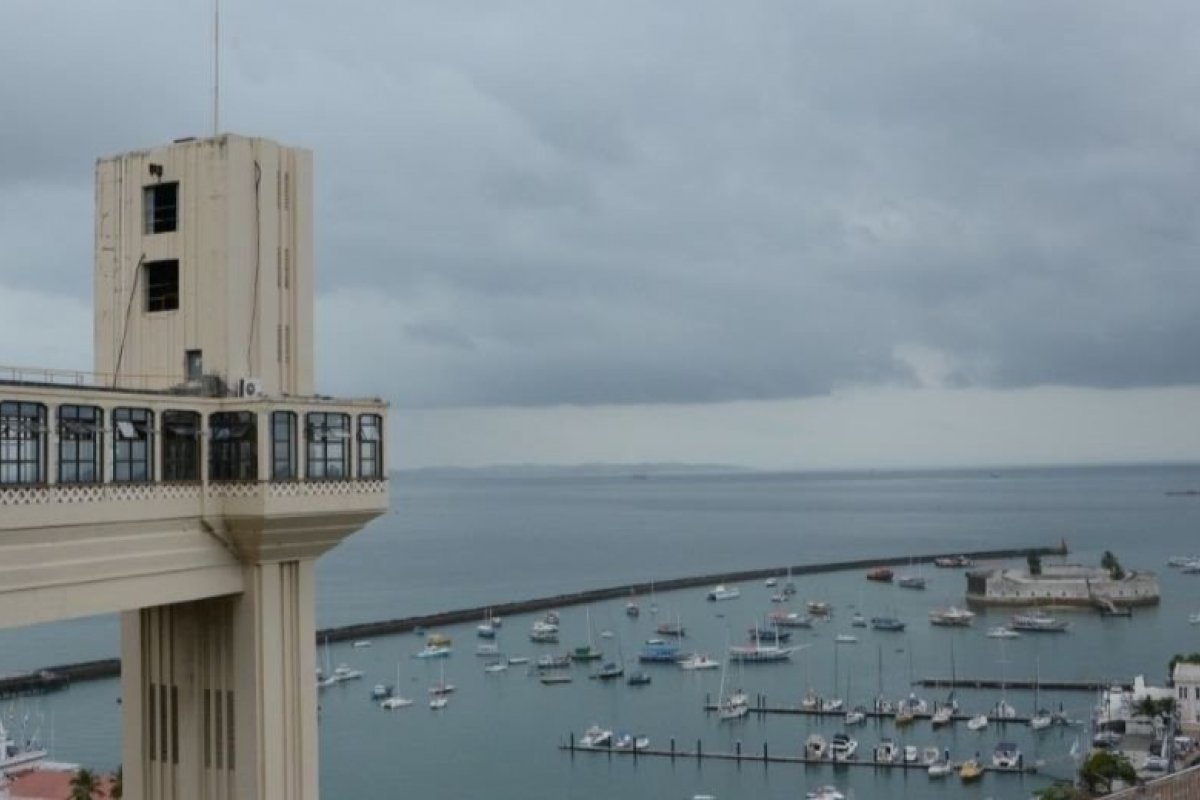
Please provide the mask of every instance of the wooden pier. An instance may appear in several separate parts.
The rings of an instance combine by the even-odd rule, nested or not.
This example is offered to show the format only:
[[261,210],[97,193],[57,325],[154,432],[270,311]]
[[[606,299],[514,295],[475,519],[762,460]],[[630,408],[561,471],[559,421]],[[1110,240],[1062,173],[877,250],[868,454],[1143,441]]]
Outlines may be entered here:
[[[672,737],[669,749],[655,748],[619,748],[608,745],[599,747],[578,745],[572,733],[567,743],[558,745],[561,751],[597,755],[622,756],[634,758],[646,757],[657,758],[731,761],[739,763],[787,764],[817,767],[849,768],[853,767],[928,773],[928,765],[923,763],[887,762],[876,761],[872,758],[832,759],[833,758],[815,759],[803,755],[772,753],[767,742],[763,742],[761,750],[743,750],[741,742],[737,742],[735,752],[705,751],[701,740],[697,739],[692,750],[676,747],[676,740]],[[982,755],[980,762],[984,772],[1019,776],[1037,774],[1037,766],[1025,766],[1009,768],[1000,768],[984,764]],[[952,762],[953,768],[957,771],[962,762]],[[945,778],[957,778],[956,773]]]
[[[750,706],[750,714],[776,714],[843,719],[850,709],[826,710],[796,706],[769,706],[762,702]],[[993,717],[988,714],[988,726],[1008,724],[1024,725],[1029,723],[1029,717],[1023,716],[1004,718]],[[895,721],[895,711],[883,712],[867,708],[862,710],[867,719],[886,721]],[[914,714],[912,721],[908,725],[931,722],[932,713]],[[951,717],[951,724],[969,721],[973,715],[959,713]],[[705,712],[717,711],[719,707],[706,698],[704,708]]]
[[1127,691],[1132,691],[1132,685],[1126,682],[1089,680],[1079,681],[1072,681],[1048,679],[1032,680],[1023,680],[983,678],[958,678],[926,677],[915,681],[915,685],[927,688],[1016,690],[1065,691],[1094,692],[1118,686]]

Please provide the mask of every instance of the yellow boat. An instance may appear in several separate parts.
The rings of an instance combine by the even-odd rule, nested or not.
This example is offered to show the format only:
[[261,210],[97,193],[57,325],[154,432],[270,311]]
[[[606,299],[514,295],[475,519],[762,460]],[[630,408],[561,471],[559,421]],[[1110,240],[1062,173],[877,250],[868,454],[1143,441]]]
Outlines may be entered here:
[[959,773],[961,781],[965,783],[973,782],[978,780],[983,776],[984,770],[978,761],[974,759],[970,759],[962,764]]
[[425,638],[428,645],[437,647],[444,646],[449,646],[451,643],[451,638],[447,635],[439,633],[431,633]]

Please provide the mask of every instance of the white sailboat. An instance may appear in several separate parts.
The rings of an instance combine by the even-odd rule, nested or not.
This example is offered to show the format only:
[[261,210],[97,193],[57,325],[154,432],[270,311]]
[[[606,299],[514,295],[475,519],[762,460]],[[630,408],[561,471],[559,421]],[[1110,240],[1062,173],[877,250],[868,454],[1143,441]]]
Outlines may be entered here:
[[1040,658],[1035,658],[1034,713],[1029,720],[1029,725],[1032,730],[1043,730],[1050,727],[1053,722],[1053,717],[1049,711],[1040,707]]
[[[718,695],[717,713],[720,720],[733,720],[747,715],[749,710],[749,698],[743,691],[738,690],[728,695],[725,694],[728,662],[727,659],[722,665],[721,677]],[[728,646],[728,634],[727,636],[727,648]]]
[[395,691],[392,695],[384,699],[380,703],[380,707],[385,710],[393,710],[413,705],[413,700],[408,698],[403,697],[400,693],[400,662],[397,663]]

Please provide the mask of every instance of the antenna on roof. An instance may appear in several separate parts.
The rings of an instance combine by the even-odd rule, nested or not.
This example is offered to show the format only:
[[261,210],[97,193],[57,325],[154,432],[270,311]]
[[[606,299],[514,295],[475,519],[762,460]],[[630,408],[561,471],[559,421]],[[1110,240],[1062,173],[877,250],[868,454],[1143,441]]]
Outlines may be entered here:
[[213,137],[217,136],[219,132],[219,104],[220,92],[219,88],[220,78],[220,0],[214,0],[213,41],[213,88],[212,109]]

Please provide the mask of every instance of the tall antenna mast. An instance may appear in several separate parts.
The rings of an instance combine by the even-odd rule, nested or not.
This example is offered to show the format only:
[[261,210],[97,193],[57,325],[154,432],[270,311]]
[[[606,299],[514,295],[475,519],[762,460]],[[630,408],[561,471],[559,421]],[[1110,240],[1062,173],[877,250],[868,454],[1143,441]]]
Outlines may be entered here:
[[214,0],[213,43],[214,62],[213,87],[213,106],[212,110],[213,136],[217,136],[219,132],[220,66],[220,0]]

